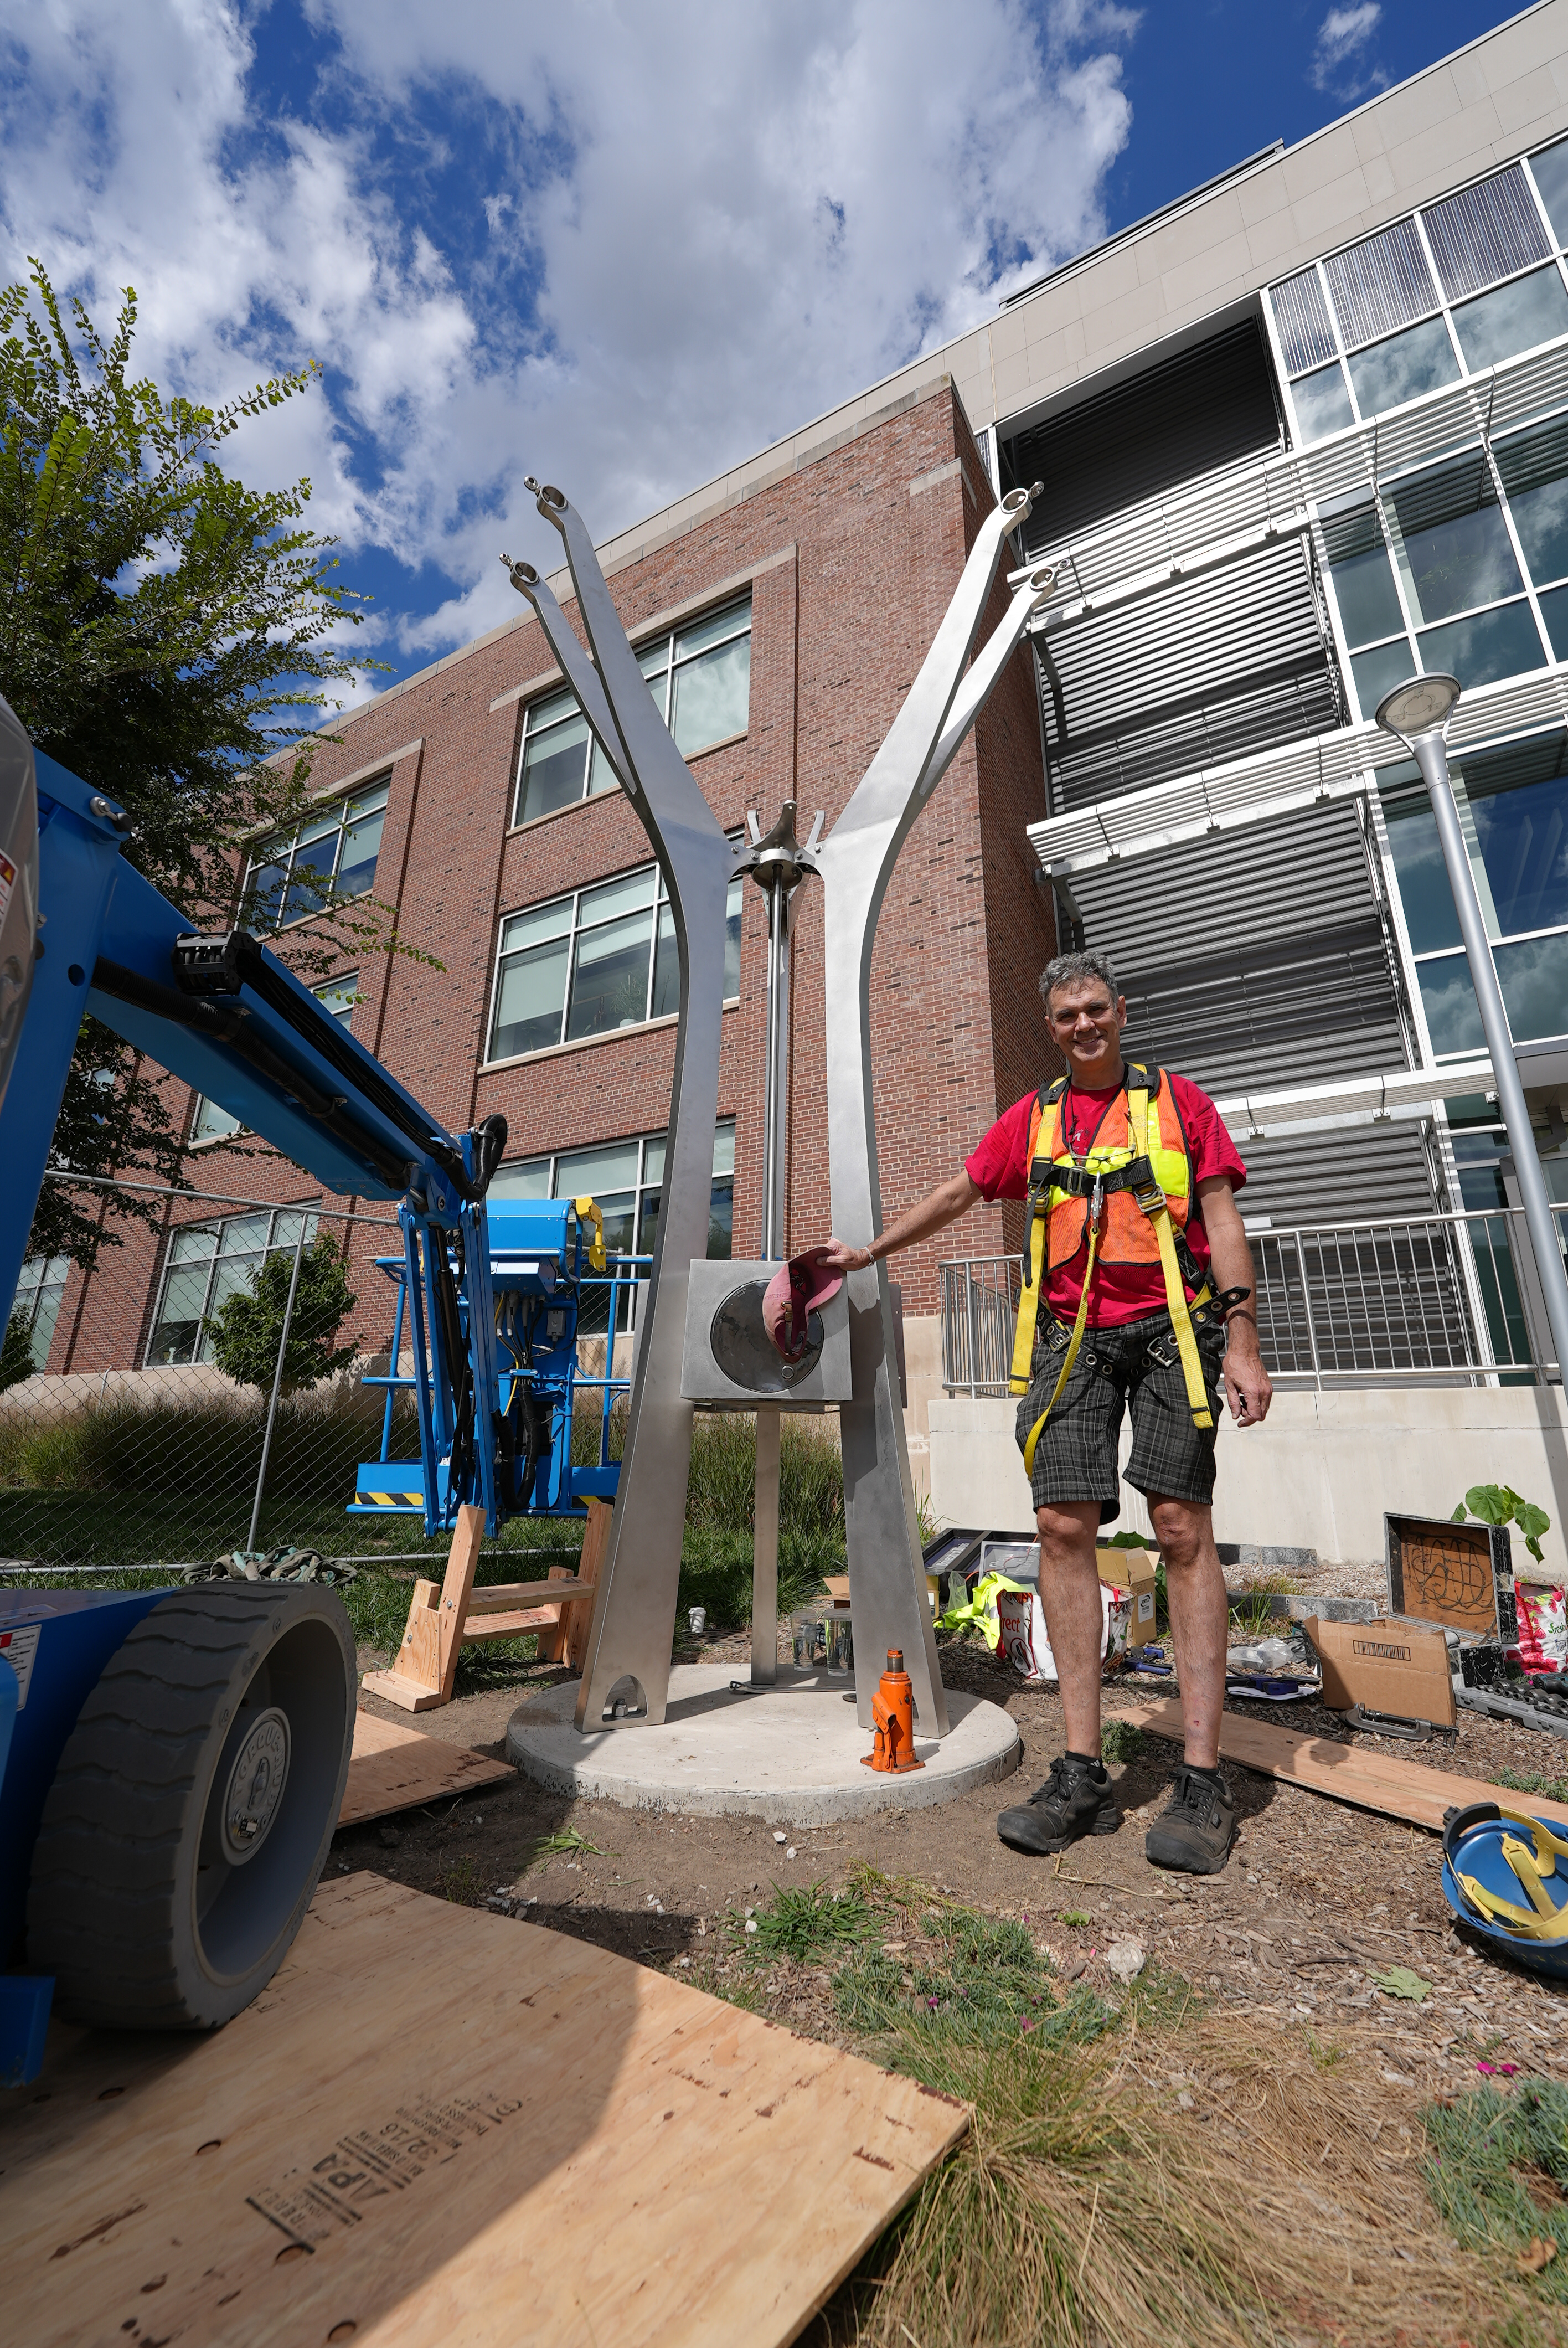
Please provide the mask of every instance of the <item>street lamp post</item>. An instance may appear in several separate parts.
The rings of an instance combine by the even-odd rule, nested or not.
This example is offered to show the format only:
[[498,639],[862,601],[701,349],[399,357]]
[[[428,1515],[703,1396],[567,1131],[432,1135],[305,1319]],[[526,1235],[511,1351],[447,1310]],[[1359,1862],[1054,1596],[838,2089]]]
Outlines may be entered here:
[[[824,819],[818,814],[810,839],[803,846],[794,836],[795,801],[786,800],[770,832],[762,834],[754,813],[748,818],[750,838],[737,868],[751,874],[767,901],[769,927],[762,1235],[762,1256],[770,1262],[782,1258],[784,1247],[791,1016],[790,1003],[792,908],[795,891],[816,865],[814,850]],[[770,1686],[777,1681],[777,1570],[782,1414],[778,1406],[760,1402],[755,1414],[755,1451],[752,1683]]]
[[1446,722],[1461,692],[1457,680],[1443,674],[1409,681],[1385,696],[1375,712],[1378,724],[1408,745],[1426,782],[1450,885],[1512,1149],[1529,1235],[1541,1282],[1561,1378],[1568,1382],[1568,1276],[1536,1147],[1495,963],[1453,794],[1446,751]]

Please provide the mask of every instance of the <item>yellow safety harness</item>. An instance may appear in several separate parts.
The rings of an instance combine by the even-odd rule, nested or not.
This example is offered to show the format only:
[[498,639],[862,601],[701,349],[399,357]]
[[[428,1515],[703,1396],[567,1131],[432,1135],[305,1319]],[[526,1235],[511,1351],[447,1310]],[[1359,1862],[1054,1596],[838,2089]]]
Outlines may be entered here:
[[[1147,1068],[1130,1064],[1125,1071],[1131,1149],[1090,1149],[1082,1168],[1036,1156],[1031,1168],[1024,1241],[1024,1277],[1009,1382],[1010,1392],[1023,1395],[1030,1385],[1052,1191],[1085,1197],[1088,1251],[1077,1313],[1055,1387],[1024,1444],[1025,1470],[1031,1475],[1037,1440],[1067,1384],[1082,1343],[1098,1257],[1104,1200],[1110,1192],[1127,1189],[1153,1228],[1163,1277],[1166,1303],[1184,1374],[1186,1395],[1194,1426],[1206,1431],[1214,1426],[1211,1402],[1194,1334],[1194,1314],[1216,1303],[1211,1285],[1183,1241],[1188,1277],[1196,1292],[1189,1306],[1167,1195],[1149,1156],[1148,1113],[1153,1087]],[[1069,1081],[1061,1077],[1041,1096],[1040,1109],[1054,1108]],[[1239,1302],[1249,1291],[1227,1292],[1221,1303]],[[1047,1131],[1042,1113],[1040,1133]]]

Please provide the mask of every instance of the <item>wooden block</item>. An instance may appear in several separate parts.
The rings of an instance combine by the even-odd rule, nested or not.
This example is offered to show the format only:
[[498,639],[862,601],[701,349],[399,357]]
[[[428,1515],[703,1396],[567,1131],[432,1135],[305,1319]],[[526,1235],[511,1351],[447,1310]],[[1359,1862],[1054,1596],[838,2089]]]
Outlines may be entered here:
[[[567,1650],[566,1609],[564,1605],[548,1609],[554,1619],[551,1627],[540,1635],[537,1653],[540,1661],[557,1663],[564,1661]],[[575,1587],[583,1587],[578,1580],[565,1568],[550,1568],[548,1578],[551,1583],[572,1581]]]
[[485,1510],[466,1505],[459,1507],[440,1599],[439,1684],[443,1701],[449,1701],[453,1693],[463,1625],[466,1622],[485,1525]]
[[562,1609],[553,1606],[539,1606],[509,1613],[469,1618],[463,1630],[463,1643],[482,1643],[521,1635],[537,1631],[541,1633],[541,1657],[544,1638],[555,1635]]
[[563,1640],[560,1658],[570,1671],[581,1674],[589,1643],[602,1561],[608,1547],[613,1519],[613,1505],[591,1498],[588,1503],[588,1519],[579,1571],[579,1580],[589,1593],[568,1607],[563,1619]]
[[510,1765],[424,1734],[400,1722],[391,1722],[363,1709],[356,1712],[353,1754],[338,1826],[357,1824],[439,1797],[458,1795],[480,1785],[509,1779],[516,1774]]
[[[1489,1801],[1568,1824],[1568,1805],[1459,1775],[1420,1766],[1363,1746],[1353,1747],[1227,1713],[1221,1717],[1221,1756],[1282,1781],[1301,1785],[1330,1797],[1441,1832],[1445,1809]],[[1180,1704],[1169,1700],[1151,1706],[1127,1706],[1109,1715],[1179,1743],[1184,1734]]]
[[[352,2336],[357,2348],[513,2348],[521,2340],[651,2348],[766,2348],[793,2340],[968,2124],[963,2106],[576,1940],[354,1874],[322,1887],[285,1965],[251,2008],[212,2034],[94,2034],[55,2024],[37,2091],[0,2102],[0,2167],[5,2175],[7,2333],[30,2348],[106,2348],[131,2333],[220,2348],[291,2348]],[[462,2028],[409,2029],[411,1984],[432,1982]]]
[[573,1576],[566,1567],[551,1568],[547,1581],[507,1584],[489,1584],[474,1589],[467,1602],[467,1620],[472,1620],[490,1612],[510,1612],[518,1608],[559,1599],[573,1599],[593,1595],[594,1581]]
[[445,1702],[439,1690],[393,1671],[365,1673],[361,1684],[363,1690],[411,1712],[417,1713],[438,1707]]

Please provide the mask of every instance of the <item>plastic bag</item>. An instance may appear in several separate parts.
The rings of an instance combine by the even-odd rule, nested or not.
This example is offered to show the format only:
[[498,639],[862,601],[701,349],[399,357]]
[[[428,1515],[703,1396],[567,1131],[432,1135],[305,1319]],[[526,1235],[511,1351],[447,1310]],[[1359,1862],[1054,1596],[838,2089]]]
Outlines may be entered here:
[[[999,1595],[997,1601],[1001,1647],[1027,1682],[1058,1681],[1060,1676],[1049,1642],[1043,1608],[1037,1590],[1015,1586]],[[1132,1605],[1131,1593],[1103,1583],[1100,1584],[1102,1612],[1101,1654],[1102,1665],[1125,1654]]]
[[1529,1673],[1559,1673],[1568,1665],[1568,1595],[1563,1587],[1541,1588],[1516,1584],[1519,1661]]

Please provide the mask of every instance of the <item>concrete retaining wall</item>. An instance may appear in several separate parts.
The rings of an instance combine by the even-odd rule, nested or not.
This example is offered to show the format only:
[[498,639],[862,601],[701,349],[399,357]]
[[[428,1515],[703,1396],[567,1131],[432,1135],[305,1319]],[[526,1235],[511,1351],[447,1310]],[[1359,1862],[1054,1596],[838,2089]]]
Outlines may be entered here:
[[[1547,1509],[1554,1522],[1542,1545],[1553,1578],[1568,1579],[1568,1413],[1561,1387],[1471,1388],[1444,1387],[1277,1393],[1265,1426],[1242,1429],[1222,1417],[1214,1522],[1219,1541],[1313,1548],[1323,1560],[1369,1563],[1384,1558],[1383,1511],[1446,1517],[1474,1483],[1506,1483]],[[1024,1530],[1033,1528],[1033,1509],[1014,1434],[1014,1403],[939,1396],[927,1403],[931,1506],[940,1523]],[[1140,1496],[1123,1484],[1120,1527],[1148,1532],[1150,1523]],[[1515,1565],[1530,1563],[1516,1535]],[[1122,1459],[1130,1450],[1130,1429],[1123,1427]]]

